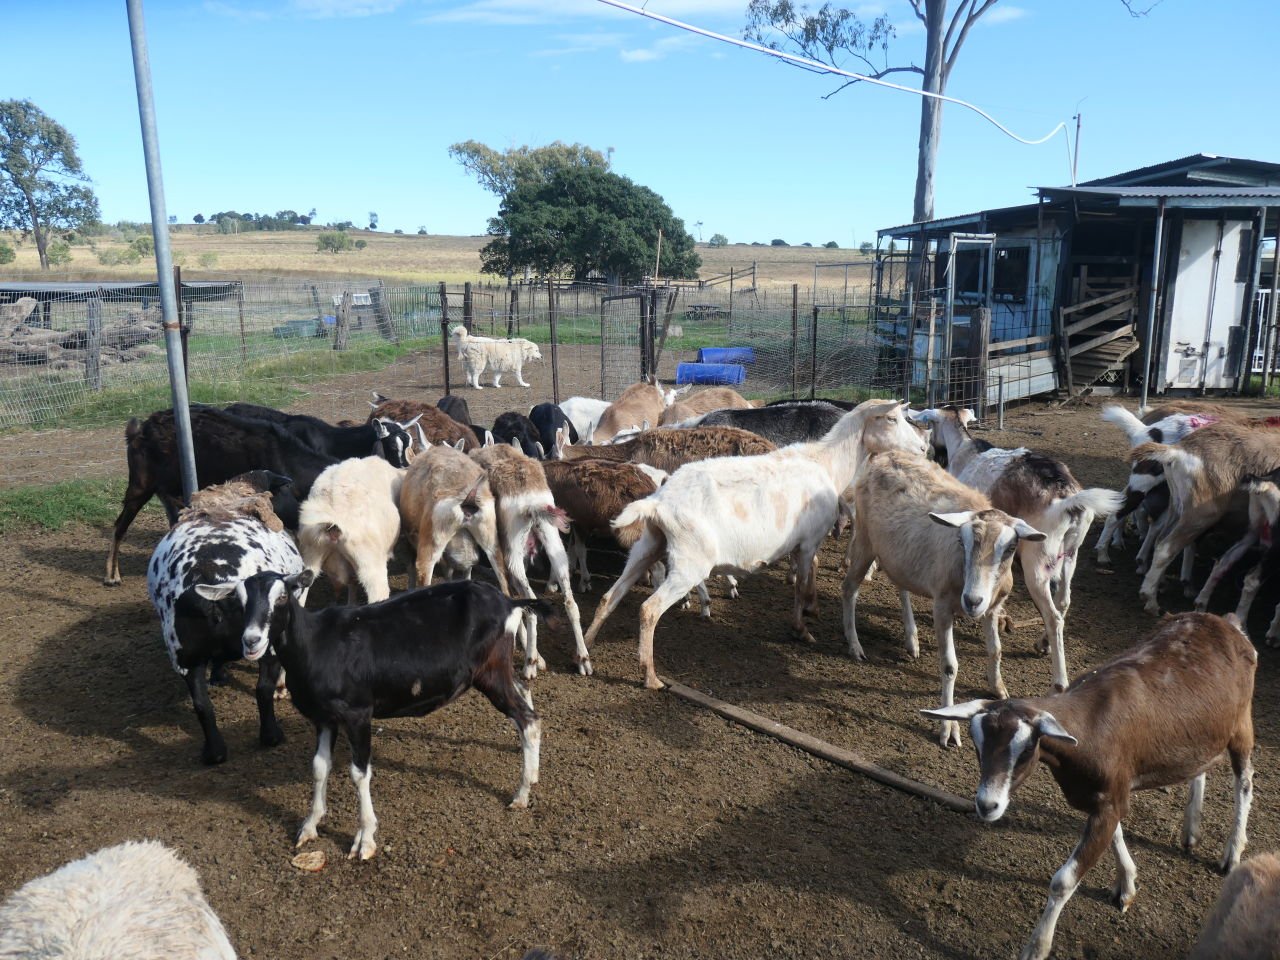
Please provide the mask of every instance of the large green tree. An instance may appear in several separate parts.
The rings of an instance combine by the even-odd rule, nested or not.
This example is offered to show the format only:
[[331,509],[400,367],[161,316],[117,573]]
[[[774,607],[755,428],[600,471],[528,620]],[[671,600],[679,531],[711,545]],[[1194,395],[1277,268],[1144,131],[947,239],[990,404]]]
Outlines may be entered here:
[[587,146],[576,143],[569,145],[559,141],[540,147],[523,146],[499,152],[473,139],[449,146],[449,154],[474,176],[484,189],[504,198],[521,182],[544,182],[559,170],[592,167],[606,170],[610,167],[605,155]]
[[598,273],[614,284],[637,280],[653,271],[661,232],[660,276],[674,278],[694,278],[700,263],[692,237],[658,193],[595,165],[557,169],[547,179],[522,181],[505,195],[497,217],[490,220],[488,233],[494,238],[480,252],[486,272],[507,273],[529,267],[545,276],[568,276],[579,280]]
[[75,140],[67,130],[28,100],[6,100],[0,102],[0,227],[17,229],[34,237],[42,269],[49,269],[50,231],[60,229],[74,229],[99,220],[98,202],[76,151]]

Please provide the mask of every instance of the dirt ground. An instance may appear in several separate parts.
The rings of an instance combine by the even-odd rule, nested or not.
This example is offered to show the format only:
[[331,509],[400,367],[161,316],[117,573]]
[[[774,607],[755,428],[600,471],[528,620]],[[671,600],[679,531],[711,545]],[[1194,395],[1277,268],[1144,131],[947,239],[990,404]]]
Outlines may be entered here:
[[[375,729],[373,790],[381,848],[369,864],[345,861],[357,816],[340,746],[318,847],[330,857],[326,870],[310,875],[291,867],[292,838],[310,802],[310,726],[286,704],[280,711],[288,742],[271,750],[257,746],[252,672],[242,664],[212,696],[231,757],[215,769],[199,764],[199,732],[182,682],[170,671],[145,589],[144,564],[163,531],[162,514],[148,510],[125,541],[120,588],[99,585],[109,531],[87,526],[12,534],[0,542],[0,558],[13,594],[0,619],[0,896],[71,859],[129,838],[163,839],[194,865],[241,956],[289,959],[416,957],[510,959],[539,944],[570,958],[665,957],[983,958],[1016,955],[1043,905],[1047,882],[1075,844],[1082,824],[1043,769],[1029,780],[1002,821],[989,825],[868,781],[641,685],[635,649],[638,589],[596,642],[594,678],[573,674],[568,630],[544,631],[549,672],[534,682],[533,697],[544,721],[542,779],[526,812],[505,808],[519,773],[518,741],[508,722],[474,693],[430,718],[384,721]],[[656,654],[661,673],[851,750],[886,767],[968,797],[977,783],[972,751],[940,749],[918,710],[936,703],[938,679],[927,604],[917,601],[924,655],[904,661],[896,597],[881,577],[863,593],[859,625],[870,663],[850,663],[841,637],[836,545],[824,549],[814,646],[788,639],[789,589],[780,570],[747,578],[736,602],[715,585],[713,620],[674,608],[658,627]],[[1224,764],[1209,777],[1203,846],[1188,856],[1178,846],[1184,790],[1137,793],[1125,832],[1139,868],[1139,897],[1125,917],[1108,905],[1111,860],[1087,876],[1060,920],[1054,956],[1065,959],[1185,956],[1220,887],[1213,869],[1230,825],[1231,778]],[[1071,671],[1101,662],[1150,630],[1130,560],[1102,572],[1085,552],[1067,625]],[[1120,487],[1125,477],[1122,440],[1089,403],[1063,410],[1036,405],[1011,412],[997,443],[1030,445],[1066,460],[1084,483]],[[1258,746],[1250,852],[1280,848],[1279,650],[1262,649],[1255,704]],[[342,381],[301,408],[330,417],[363,416],[365,390],[432,399],[440,394],[437,370],[410,364]],[[1010,607],[1020,629],[1006,642],[1005,679],[1014,695],[1045,692],[1049,665],[1031,651],[1038,632],[1033,608],[1019,586]],[[958,628],[959,699],[982,695],[982,643],[975,624]],[[467,393],[476,420],[551,392],[537,378],[534,388]],[[589,618],[606,580],[599,576],[581,611]],[[1224,585],[1213,609],[1234,607],[1234,587]],[[1265,597],[1257,603],[1253,635],[1264,630]],[[1176,588],[1164,594],[1169,608],[1187,609]],[[562,382],[562,395],[590,386]]]

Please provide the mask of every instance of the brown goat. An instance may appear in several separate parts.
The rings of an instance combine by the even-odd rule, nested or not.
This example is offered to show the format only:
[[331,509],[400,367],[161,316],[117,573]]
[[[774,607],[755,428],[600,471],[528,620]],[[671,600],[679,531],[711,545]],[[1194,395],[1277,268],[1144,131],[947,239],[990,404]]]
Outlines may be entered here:
[[590,437],[586,438],[596,444],[606,443],[614,438],[618,433],[631,427],[656,426],[666,408],[675,397],[674,391],[668,396],[652,377],[646,380],[627,387],[601,416]]
[[943,720],[969,720],[982,772],[974,803],[981,819],[994,823],[1006,812],[1010,796],[1043,760],[1070,805],[1088,815],[1081,841],[1050,882],[1048,902],[1022,955],[1023,960],[1043,960],[1049,953],[1058,916],[1085,874],[1110,848],[1119,867],[1111,901],[1124,912],[1136,895],[1136,868],[1125,846],[1122,829],[1132,790],[1161,788],[1186,782],[1191,785],[1181,838],[1188,851],[1199,842],[1206,769],[1227,752],[1235,775],[1235,822],[1220,865],[1224,871],[1236,866],[1245,845],[1252,790],[1253,723],[1250,715],[1258,655],[1234,616],[1187,613],[1165,619],[1153,634],[1121,655],[1077,678],[1064,693],[1031,699],[980,700],[922,713]]
[[1272,852],[1256,856],[1240,864],[1228,875],[1217,902],[1187,960],[1274,960],[1280,956],[1280,857]]
[[599,446],[566,446],[563,452],[565,460],[588,458],[646,464],[669,473],[688,463],[724,456],[748,456],[769,453],[776,449],[775,444],[748,431],[731,427],[697,427],[686,430],[648,430],[623,443]]
[[444,442],[452,446],[459,440],[463,441],[463,451],[469,451],[480,446],[475,434],[470,428],[463,425],[430,403],[408,400],[391,400],[374,393],[376,400],[372,402],[372,409],[369,415],[369,421],[380,418],[394,417],[404,414],[404,423],[421,414],[417,425],[427,440],[434,444]]
[[578,569],[578,588],[580,592],[589,592],[591,580],[586,561],[586,538],[596,537],[612,540],[625,550],[630,548],[643,532],[643,524],[638,522],[615,529],[610,524],[626,506],[653,493],[666,475],[649,466],[601,460],[582,459],[571,461],[549,461],[542,464],[556,505],[565,511],[572,526],[572,544]]

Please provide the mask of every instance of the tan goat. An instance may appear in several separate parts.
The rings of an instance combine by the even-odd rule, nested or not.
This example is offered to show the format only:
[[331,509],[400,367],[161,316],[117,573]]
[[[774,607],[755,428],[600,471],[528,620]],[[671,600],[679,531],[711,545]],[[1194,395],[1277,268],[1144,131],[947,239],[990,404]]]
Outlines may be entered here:
[[1248,475],[1261,476],[1280,468],[1280,429],[1269,426],[1249,426],[1228,422],[1221,422],[1200,428],[1173,445],[1146,443],[1135,447],[1130,454],[1131,462],[1153,461],[1162,464],[1171,495],[1171,510],[1177,518],[1157,545],[1140,589],[1140,596],[1148,613],[1159,616],[1158,588],[1165,571],[1174,558],[1225,515],[1241,481]]
[[677,391],[664,391],[653,377],[627,387],[601,416],[592,433],[583,440],[596,444],[608,443],[621,431],[646,424],[656,425],[667,407],[676,399]]
[[400,489],[399,506],[404,537],[416,550],[416,560],[410,572],[409,587],[431,585],[435,566],[445,560],[452,573],[460,573],[467,580],[476,559],[476,545],[487,556],[503,593],[508,591],[508,583],[497,533],[495,503],[484,469],[463,453],[445,444],[430,447],[416,458],[406,473]]
[[[856,629],[856,603],[863,580],[875,560],[893,584],[900,589],[907,648],[912,658],[920,655],[909,593],[932,598],[941,678],[942,707],[952,706],[957,666],[952,626],[957,614],[980,619],[987,645],[987,684],[998,697],[1008,696],[1000,672],[999,616],[1013,583],[1011,564],[1021,541],[1043,541],[1046,536],[1022,520],[992,507],[985,495],[954,478],[934,462],[895,450],[870,457],[854,484],[857,519],[847,553],[848,568],[843,583],[844,623],[850,657],[866,660]],[[939,742],[945,747],[960,744],[959,723],[943,720]]]
[[722,409],[740,409],[751,408],[756,406],[730,387],[710,387],[705,389],[679,398],[664,411],[658,423],[663,426],[675,424],[700,414]]
[[1188,960],[1274,960],[1280,953],[1280,857],[1273,853],[1261,854],[1239,864],[1228,876],[1217,901]]

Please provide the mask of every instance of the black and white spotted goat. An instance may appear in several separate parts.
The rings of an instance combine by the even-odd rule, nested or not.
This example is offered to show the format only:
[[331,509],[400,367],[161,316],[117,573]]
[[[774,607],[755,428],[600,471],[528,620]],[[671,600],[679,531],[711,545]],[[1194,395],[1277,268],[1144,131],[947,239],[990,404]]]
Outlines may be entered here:
[[538,778],[541,725],[527,689],[516,680],[512,663],[515,634],[526,608],[545,617],[551,608],[539,600],[512,600],[493,587],[476,581],[456,581],[409,591],[375,604],[306,611],[300,601],[314,578],[310,570],[294,576],[265,571],[238,582],[195,588],[204,599],[220,603],[237,594],[245,612],[244,644],[247,649],[274,649],[284,667],[292,703],[315,725],[318,746],[313,760],[314,790],[311,810],[298,835],[298,847],[317,837],[317,825],[325,813],[326,786],[338,729],[345,731],[352,750],[351,775],[359,796],[359,825],[349,856],[368,860],[376,851],[376,820],[370,796],[372,719],[425,715],[451,702],[473,686],[514,723],[522,738],[522,778],[510,806],[523,809]]
[[266,569],[297,573],[304,567],[300,554],[271,507],[270,495],[275,488],[288,489],[290,479],[261,469],[199,492],[156,548],[148,566],[148,592],[161,620],[163,637],[172,665],[186,682],[205,740],[201,758],[208,764],[222,763],[228,754],[208,694],[209,670],[220,673],[224,662],[244,658],[261,661],[256,691],[260,720],[260,742],[267,747],[283,742],[283,734],[275,717],[273,700],[279,674],[278,660],[267,654],[266,642],[246,644],[242,604],[232,595],[215,601],[204,598],[192,589],[199,584],[234,583]]

